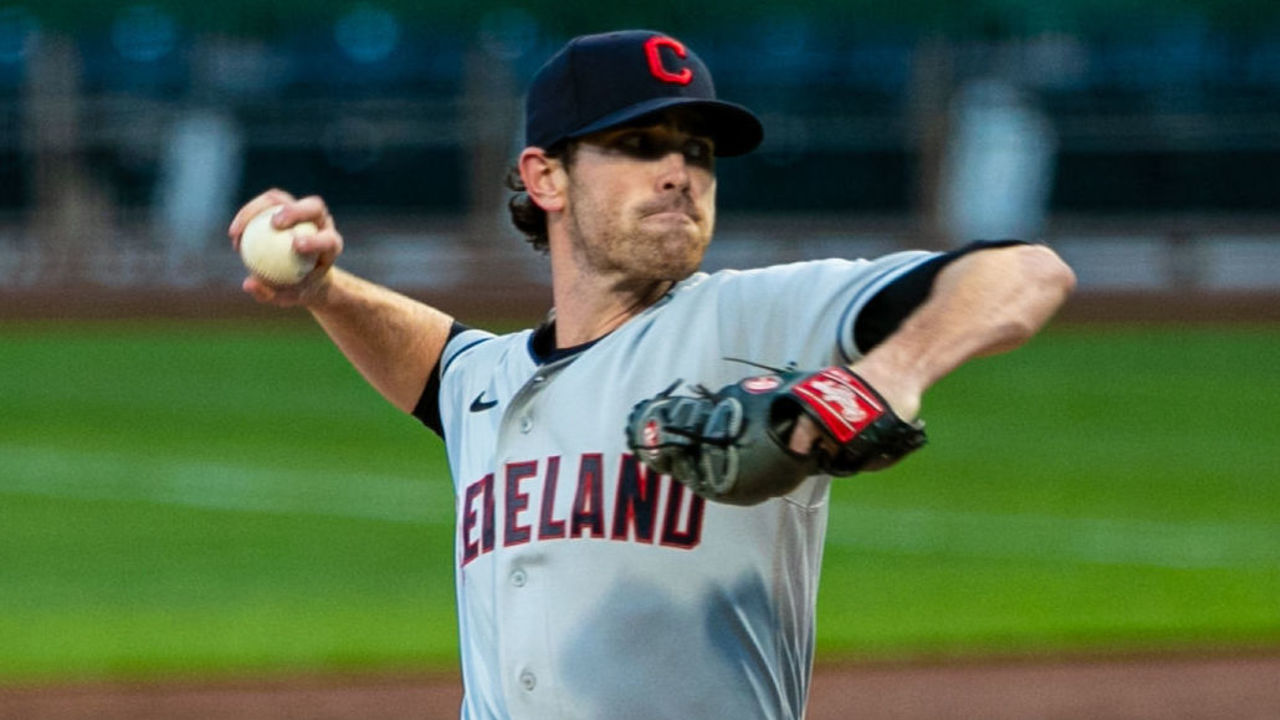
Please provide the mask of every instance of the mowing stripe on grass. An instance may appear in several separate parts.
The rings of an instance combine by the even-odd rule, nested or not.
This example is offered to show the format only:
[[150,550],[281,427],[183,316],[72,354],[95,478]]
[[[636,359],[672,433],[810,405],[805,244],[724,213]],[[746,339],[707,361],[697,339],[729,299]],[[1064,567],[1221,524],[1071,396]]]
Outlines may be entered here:
[[199,508],[252,512],[313,515],[410,523],[451,523],[453,515],[452,485],[445,482],[400,477],[350,473],[319,469],[294,470],[153,455],[145,457],[122,453],[70,450],[63,448],[0,445],[0,494],[21,494],[93,500],[137,501]]
[[[0,445],[0,493],[88,499],[136,501],[220,510],[358,518],[401,523],[448,524],[453,522],[452,486],[446,481],[316,470],[294,470],[158,456],[142,458],[133,455],[43,447]],[[1226,524],[1070,517],[1045,514],[1003,514],[869,506],[835,502],[827,541],[843,548],[910,555],[935,555],[989,559],[1023,559],[1084,564],[1144,566],[1181,569],[1247,568],[1280,567],[1280,524]]]
[[1030,514],[1001,514],[938,510],[866,507],[848,503],[834,503],[827,542],[853,549],[913,555],[938,555],[979,558],[1033,559],[1087,564],[1144,566],[1177,569],[1280,568],[1280,524],[1219,524],[1199,522],[1162,522]]

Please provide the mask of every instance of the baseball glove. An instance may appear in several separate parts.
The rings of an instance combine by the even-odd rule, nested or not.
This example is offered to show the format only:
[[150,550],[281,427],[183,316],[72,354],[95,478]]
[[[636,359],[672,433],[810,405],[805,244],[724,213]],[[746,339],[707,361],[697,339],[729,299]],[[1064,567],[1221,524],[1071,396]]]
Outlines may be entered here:
[[[706,499],[739,505],[752,505],[793,490],[804,478],[819,473],[840,476],[851,475],[870,466],[880,469],[926,443],[922,422],[905,422],[895,414],[881,395],[860,377],[843,366],[833,366],[813,372],[786,370],[750,377],[713,392],[698,385],[693,396],[674,394],[681,381],[634,406],[626,427],[627,443],[638,458],[653,471],[671,475]],[[789,448],[789,437],[801,413],[811,417],[825,436],[808,454],[798,454]]]

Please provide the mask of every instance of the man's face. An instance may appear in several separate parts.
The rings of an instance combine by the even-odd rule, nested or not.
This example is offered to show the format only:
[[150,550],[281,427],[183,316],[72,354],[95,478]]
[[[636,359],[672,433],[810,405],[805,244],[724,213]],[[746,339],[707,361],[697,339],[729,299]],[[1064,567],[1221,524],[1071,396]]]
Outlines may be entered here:
[[599,273],[622,275],[624,280],[680,280],[697,270],[713,232],[715,209],[714,147],[710,138],[692,131],[676,117],[668,116],[652,124],[612,129],[581,139],[570,168],[566,212],[567,227],[577,259]]

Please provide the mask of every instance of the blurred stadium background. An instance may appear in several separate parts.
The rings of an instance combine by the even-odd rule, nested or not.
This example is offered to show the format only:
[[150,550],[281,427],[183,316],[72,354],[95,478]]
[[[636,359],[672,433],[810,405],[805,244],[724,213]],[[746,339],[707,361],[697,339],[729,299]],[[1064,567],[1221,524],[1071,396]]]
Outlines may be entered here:
[[[619,27],[658,27],[685,39],[712,67],[721,96],[753,107],[766,121],[766,142],[757,154],[720,163],[720,225],[707,268],[952,245],[979,236],[1046,240],[1077,269],[1081,288],[1051,332],[1021,353],[966,371],[931,397],[939,441],[912,466],[837,492],[819,632],[823,661],[1159,651],[1280,654],[1280,387],[1273,368],[1280,337],[1280,5],[1264,0],[871,3],[843,0],[744,5],[727,0],[614,7],[589,2],[288,1],[44,2],[0,3],[0,687],[43,688],[70,682],[368,672],[454,672],[449,486],[436,441],[383,406],[299,313],[265,312],[238,292],[243,272],[224,235],[234,208],[269,186],[326,197],[348,242],[345,267],[453,310],[469,323],[508,326],[537,319],[549,305],[546,264],[507,225],[501,180],[521,144],[521,91],[536,67],[570,35]],[[0,689],[0,717],[34,717],[54,706]]]
[[6,291],[73,287],[86,299],[92,290],[228,287],[239,273],[234,256],[218,251],[227,217],[242,200],[271,185],[326,197],[353,238],[348,264],[396,287],[510,297],[517,285],[545,283],[544,267],[514,237],[503,216],[502,176],[520,146],[521,89],[538,64],[572,33],[629,25],[663,26],[698,48],[715,72],[721,95],[750,105],[765,117],[769,136],[759,153],[722,163],[722,227],[711,265],[751,263],[830,251],[882,251],[897,245],[946,244],[972,237],[1011,236],[1048,239],[1079,269],[1083,291],[1276,292],[1280,205],[1280,15],[1269,2],[1101,3],[1077,0],[1038,5],[1008,2],[881,4],[834,2],[769,5],[646,3],[644,9],[607,9],[588,3],[272,2],[126,4],[60,1],[0,6],[0,279]]

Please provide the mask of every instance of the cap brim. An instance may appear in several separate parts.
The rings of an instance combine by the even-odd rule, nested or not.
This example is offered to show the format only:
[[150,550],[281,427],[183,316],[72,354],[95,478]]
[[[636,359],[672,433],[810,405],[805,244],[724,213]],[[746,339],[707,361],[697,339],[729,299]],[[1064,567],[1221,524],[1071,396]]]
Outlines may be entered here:
[[676,97],[663,97],[644,101],[605,116],[565,136],[572,139],[628,124],[673,107],[686,107],[698,111],[706,122],[706,128],[714,142],[716,156],[734,156],[746,154],[758,147],[763,139],[763,127],[758,118],[749,109],[736,104],[718,100]]

